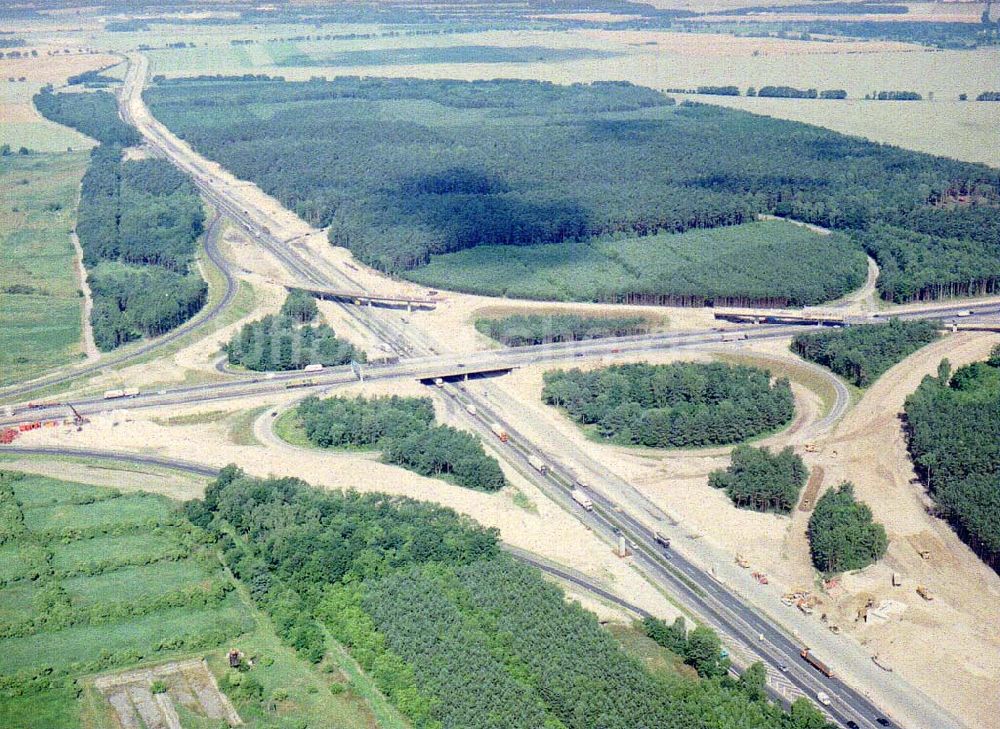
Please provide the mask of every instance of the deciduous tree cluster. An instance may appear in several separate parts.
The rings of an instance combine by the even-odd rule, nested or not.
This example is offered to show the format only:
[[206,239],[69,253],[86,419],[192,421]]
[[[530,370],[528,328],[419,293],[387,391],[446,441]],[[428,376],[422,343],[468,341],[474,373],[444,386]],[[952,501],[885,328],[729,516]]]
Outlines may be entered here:
[[426,476],[450,478],[463,487],[490,492],[501,490],[507,483],[497,461],[486,453],[477,436],[449,426],[435,425],[433,407],[430,399],[393,397],[367,399],[360,396],[354,399],[340,398],[318,399],[314,397],[307,398],[298,408],[298,415],[310,441],[321,447],[355,447],[380,449],[386,462],[399,465]]

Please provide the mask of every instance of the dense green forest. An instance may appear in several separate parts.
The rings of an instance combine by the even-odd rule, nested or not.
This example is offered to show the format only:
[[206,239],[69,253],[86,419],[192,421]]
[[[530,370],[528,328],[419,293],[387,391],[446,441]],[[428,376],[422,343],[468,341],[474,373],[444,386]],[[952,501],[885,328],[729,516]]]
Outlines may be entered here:
[[812,560],[816,568],[827,574],[861,569],[881,558],[887,549],[888,541],[884,527],[880,524],[873,522],[870,508],[865,503],[855,500],[853,483],[845,482],[838,486],[827,490],[819,500],[808,522],[807,532]]
[[805,359],[821,364],[847,379],[858,387],[867,387],[891,367],[919,349],[937,339],[941,335],[935,322],[891,319],[884,323],[864,324],[795,335],[791,343],[791,350]]
[[52,120],[77,128],[102,143],[91,151],[91,161],[83,178],[76,230],[81,246],[94,303],[91,318],[95,342],[105,352],[138,338],[159,335],[190,319],[203,307],[207,297],[207,285],[192,265],[195,248],[204,226],[204,211],[198,193],[186,176],[164,160],[152,159],[122,162],[122,147],[142,142],[136,130],[119,119],[114,96],[106,92],[54,94],[45,89],[34,98],[38,110]]
[[1000,570],[1000,347],[996,347],[987,361],[970,364],[952,373],[947,363],[943,362],[937,377],[927,377],[905,403],[909,450],[919,476],[938,506],[942,515],[952,523],[961,537],[994,569]]
[[517,298],[568,300],[665,305],[776,306],[805,305],[831,300],[863,285],[867,269],[864,256],[855,243],[840,235],[825,236],[789,222],[766,220],[725,227],[639,237],[597,239],[593,241],[526,246],[482,246],[433,257],[428,265],[406,272],[406,277],[432,287]]
[[254,371],[284,371],[297,370],[313,364],[332,366],[347,364],[352,361],[366,362],[366,354],[346,341],[337,338],[333,329],[325,324],[311,325],[318,312],[314,298],[297,290],[288,295],[278,315],[268,315],[262,319],[245,324],[224,347],[229,363],[242,366]]
[[[810,126],[717,107],[675,102],[654,90],[615,82],[561,86],[525,80],[456,81],[341,77],[332,81],[166,81],[146,92],[155,115],[201,151],[275,196],[310,222],[330,226],[330,239],[377,268],[398,274],[427,265],[433,256],[479,246],[563,244],[573,247],[607,236],[642,236],[740,224],[763,212],[837,229],[860,230],[882,222],[920,231],[913,214],[931,210],[944,226],[940,236],[967,239],[964,222],[970,208],[994,208],[1000,196],[1000,174],[996,170],[881,145]],[[735,261],[755,271],[801,258],[773,249]],[[758,294],[726,290],[725,279],[713,278],[714,296]],[[957,195],[978,201],[972,205],[937,205]],[[851,259],[837,263],[842,279],[857,266]],[[807,280],[811,261],[802,261],[796,279]],[[649,294],[679,294],[663,284]]]
[[[896,226],[877,225],[858,235],[860,242],[879,264],[880,270],[877,286],[882,298],[897,303],[963,296],[980,296],[1000,294],[1000,210],[986,205],[975,205],[956,213],[944,215],[929,211],[912,217],[915,230],[906,230]],[[955,231],[955,223],[961,216],[961,227]]]
[[545,372],[542,398],[545,403],[563,408],[578,423],[594,426],[597,435],[619,444],[664,447],[706,446],[736,443],[773,430],[790,422],[794,413],[794,400],[788,380],[782,378],[771,384],[770,372],[752,367],[712,363],[708,364],[682,362],[663,365],[643,363],[620,365],[589,371],[577,369]]
[[296,413],[309,441],[322,448],[361,448],[381,450],[384,460],[426,476],[447,478],[462,486],[482,491],[494,492],[504,488],[506,480],[496,459],[486,453],[479,439],[473,434],[448,426],[434,424],[434,410],[430,398],[365,398],[360,396],[354,399],[337,397],[321,399],[309,397],[298,406]]
[[792,511],[806,482],[808,471],[801,457],[796,454],[790,446],[777,453],[772,453],[766,448],[758,448],[742,445],[733,450],[730,464],[727,468],[710,472],[708,485],[724,490],[736,506],[759,511],[770,511],[787,514]]
[[552,313],[548,314],[517,314],[500,318],[476,318],[474,327],[485,335],[507,346],[525,346],[556,342],[580,341],[600,338],[646,334],[650,331],[649,321],[643,316],[621,317],[589,316],[573,314]]
[[[758,681],[737,682],[725,676],[697,681],[656,677],[628,656],[591,613],[565,600],[561,590],[499,549],[497,534],[448,509],[399,497],[313,489],[293,478],[254,479],[229,466],[206,491],[204,500],[186,504],[191,520],[215,533],[227,564],[248,587],[255,602],[270,613],[281,638],[316,662],[328,650],[321,625],[343,644],[417,729],[487,729],[491,727],[564,729],[657,727],[661,729],[803,729],[826,726],[814,708],[798,705],[789,715],[760,695]],[[685,638],[698,645],[718,648],[718,638],[698,629]]]

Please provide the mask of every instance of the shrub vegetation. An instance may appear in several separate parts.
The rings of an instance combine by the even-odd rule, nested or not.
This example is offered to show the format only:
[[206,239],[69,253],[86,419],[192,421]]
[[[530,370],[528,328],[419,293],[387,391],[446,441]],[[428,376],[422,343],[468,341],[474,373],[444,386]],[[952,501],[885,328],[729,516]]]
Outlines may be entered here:
[[759,511],[772,511],[785,514],[791,512],[797,502],[808,475],[808,470],[801,458],[789,446],[774,455],[766,448],[755,448],[747,446],[738,446],[732,453],[731,462],[727,469],[713,471],[709,477],[709,485],[724,490],[736,506]]
[[[374,678],[382,691],[418,729],[463,729],[596,726],[625,729],[641,726],[764,729],[801,729],[825,726],[820,718],[789,714],[725,676],[693,682],[657,679],[623,651],[592,614],[565,600],[561,590],[499,549],[496,534],[445,508],[387,495],[318,491],[295,479],[252,479],[230,466],[206,492],[204,501],[188,502],[190,518],[217,534],[227,563],[249,586],[256,602],[270,612],[281,637],[309,657],[319,660],[324,652],[323,625]],[[689,635],[692,660],[707,667],[720,658],[718,638],[702,627]]]
[[827,491],[819,500],[809,520],[807,530],[813,564],[821,571],[827,574],[861,569],[881,558],[887,549],[888,541],[884,526],[873,522],[870,507],[855,499],[853,484],[846,482]]
[[360,396],[354,399],[309,397],[298,406],[297,414],[311,443],[324,448],[350,447],[380,449],[386,462],[396,464],[425,476],[450,478],[463,487],[490,492],[501,490],[506,482],[497,460],[488,455],[476,436],[449,426],[435,425],[432,401],[427,398],[405,398],[395,397],[366,399]]
[[821,364],[847,379],[859,387],[868,387],[887,370],[921,348],[937,339],[940,335],[936,323],[924,321],[908,321],[893,319],[886,323],[866,324],[795,335],[791,344],[792,351],[805,359]]
[[953,374],[944,362],[936,377],[927,377],[905,403],[909,450],[918,474],[938,506],[942,515],[951,522],[960,536],[994,569],[1000,570],[1000,347],[997,347],[986,362],[977,362],[958,369]]
[[573,419],[584,425],[594,425],[599,436],[619,444],[655,447],[677,447],[719,445],[740,442],[787,424],[794,414],[794,401],[788,380],[780,379],[772,384],[769,372],[752,367],[722,364],[676,363],[661,365],[641,363],[614,366],[586,372],[578,369],[545,372],[542,399],[548,404],[564,408]]

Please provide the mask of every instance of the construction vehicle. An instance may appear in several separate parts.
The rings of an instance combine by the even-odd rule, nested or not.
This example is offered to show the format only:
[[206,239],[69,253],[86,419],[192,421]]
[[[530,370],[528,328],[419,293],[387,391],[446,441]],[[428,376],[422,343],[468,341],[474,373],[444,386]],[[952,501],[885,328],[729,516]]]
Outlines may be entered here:
[[891,580],[892,586],[897,587],[902,586],[902,579],[901,575],[897,572],[893,572]]
[[84,425],[90,422],[88,419],[81,415],[77,409],[70,403],[66,403],[73,415],[73,423],[78,429]]
[[654,531],[654,541],[658,544],[665,548],[669,548],[671,543],[670,538],[665,536],[658,531]]
[[800,654],[803,659],[819,671],[828,677],[833,677],[833,673],[829,667],[815,656],[807,646],[801,650]]
[[537,471],[541,474],[545,474],[549,471],[547,464],[540,458],[534,455],[530,455],[528,458],[528,463]]
[[759,583],[763,585],[768,585],[768,580],[767,575],[759,571],[755,571],[750,574]]
[[19,435],[19,431],[14,428],[5,428],[0,431],[0,444],[11,444]]
[[934,597],[933,593],[926,587],[923,585],[917,585],[916,590],[917,594],[922,598],[927,601],[933,601]]
[[741,554],[736,554],[735,559],[735,563],[742,568],[747,569],[750,565],[749,561]]
[[576,488],[571,491],[571,496],[585,511],[593,511],[593,502],[585,492],[580,489]]
[[493,423],[490,425],[490,429],[502,443],[507,443],[509,440],[509,435],[503,428],[499,423]]

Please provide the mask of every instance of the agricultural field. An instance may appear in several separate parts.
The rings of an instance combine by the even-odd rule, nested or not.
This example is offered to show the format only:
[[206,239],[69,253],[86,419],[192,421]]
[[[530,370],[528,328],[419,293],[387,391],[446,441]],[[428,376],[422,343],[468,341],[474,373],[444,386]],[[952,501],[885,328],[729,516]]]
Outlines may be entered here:
[[0,156],[0,189],[3,193],[0,209],[0,329],[0,385],[28,378],[60,365],[68,364],[81,356],[82,298],[70,233],[75,224],[78,190],[88,157],[84,152],[19,155]]
[[[527,246],[483,246],[433,257],[428,265],[406,272],[406,277],[427,286],[495,296],[568,301],[644,301],[646,295],[662,294],[672,302],[699,303],[703,300],[725,305],[771,299],[773,303],[799,305],[820,303],[862,285],[866,262],[860,249],[843,238],[826,236],[784,221],[761,221],[734,226],[618,240]],[[808,270],[801,265],[804,260],[811,261]]]
[[[13,472],[0,472],[0,681],[0,724],[7,729],[61,729],[72,726],[115,727],[106,695],[95,687],[93,676],[136,666],[157,666],[168,659],[202,655],[248,727],[272,726],[275,719],[304,722],[313,727],[373,727],[371,711],[335,661],[322,673],[311,668],[277,640],[268,620],[253,609],[239,586],[223,571],[200,529],[193,528],[174,503],[142,492],[125,495],[115,490]],[[257,661],[251,671],[230,671],[224,655],[231,646]],[[191,707],[178,706],[186,727],[217,726]]]

